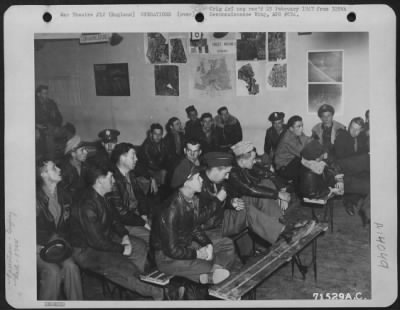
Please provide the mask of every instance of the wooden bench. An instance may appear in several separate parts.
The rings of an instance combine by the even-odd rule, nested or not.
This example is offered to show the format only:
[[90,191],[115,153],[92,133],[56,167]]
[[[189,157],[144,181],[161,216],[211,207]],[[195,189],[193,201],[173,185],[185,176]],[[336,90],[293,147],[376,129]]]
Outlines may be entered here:
[[[319,236],[328,229],[327,223],[317,223],[309,234],[299,240],[295,240],[288,244],[282,241],[272,247],[271,251],[266,254],[259,255],[250,260],[238,271],[233,271],[229,278],[219,284],[209,288],[209,294],[214,297],[226,300],[239,300],[246,296],[252,299],[256,299],[256,287],[281,266],[295,258],[297,261],[299,252],[312,242],[312,262],[314,269],[314,276],[316,281],[317,266],[316,263],[316,241]],[[298,260],[295,264],[299,264]]]

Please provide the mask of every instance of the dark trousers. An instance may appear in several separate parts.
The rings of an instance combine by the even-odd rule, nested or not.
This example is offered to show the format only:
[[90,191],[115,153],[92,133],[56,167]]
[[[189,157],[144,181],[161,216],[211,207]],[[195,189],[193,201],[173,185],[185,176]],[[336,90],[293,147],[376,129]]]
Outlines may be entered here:
[[38,289],[39,293],[38,300],[58,300],[61,289],[61,284],[64,283],[64,293],[67,300],[83,300],[82,286],[79,267],[78,267],[71,257],[58,264],[45,262],[40,257],[37,253],[37,267],[39,279],[39,287]]
[[121,253],[100,251],[93,248],[80,249],[74,253],[74,258],[81,267],[103,275],[107,278],[116,283],[143,296],[150,296],[157,300],[163,300],[163,292],[162,288],[143,282],[139,279],[139,275],[143,273],[147,255],[147,246],[144,241],[130,237],[132,246],[132,254],[129,256],[125,256]]
[[279,176],[287,180],[289,180],[293,181],[293,184],[296,190],[299,188],[299,182],[301,163],[301,158],[297,157],[296,157],[291,161],[290,161],[288,165],[285,166],[280,168],[277,172]]
[[[231,267],[235,259],[235,251],[233,243],[231,239],[222,237],[219,236],[218,232],[210,232],[210,234],[213,246],[213,259],[210,261],[200,259],[182,260],[172,258],[166,255],[161,251],[156,251],[155,256],[156,263],[159,270],[165,273],[183,277],[198,283],[200,279],[201,274],[209,273],[212,269],[214,264],[224,267],[228,269]],[[193,244],[193,248],[199,248],[198,244]]]
[[278,220],[281,215],[280,209],[276,200],[251,197],[246,196],[242,198],[245,202],[246,206],[243,210],[239,211],[228,209],[224,211],[224,218],[222,226],[222,230],[223,236],[231,236],[239,233],[247,227],[248,227],[258,236],[272,244],[277,240],[284,227]]

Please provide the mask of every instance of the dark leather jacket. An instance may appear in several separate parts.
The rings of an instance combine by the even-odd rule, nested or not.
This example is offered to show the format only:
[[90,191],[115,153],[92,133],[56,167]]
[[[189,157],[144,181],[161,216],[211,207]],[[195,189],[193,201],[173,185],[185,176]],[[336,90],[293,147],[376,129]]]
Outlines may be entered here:
[[324,170],[322,174],[317,174],[312,171],[308,168],[302,165],[301,164],[300,171],[300,194],[304,197],[314,199],[318,199],[326,197],[329,192],[329,187],[334,187],[336,182],[335,177],[338,174],[342,172],[340,167],[336,163],[332,161],[327,161],[327,165]]
[[110,168],[112,167],[112,163],[110,159],[110,155],[109,154],[101,143],[100,141],[96,146],[95,151],[95,153],[90,157],[88,157],[86,161],[89,165],[94,163],[99,165],[102,167],[106,167]]
[[205,133],[201,130],[197,139],[200,141],[202,153],[205,154],[209,152],[214,152],[219,150],[219,144],[217,135],[215,129],[213,128],[211,132],[209,137],[207,137]]
[[185,124],[185,139],[188,140],[192,138],[198,138],[202,130],[200,119],[194,120],[196,121],[188,120]]
[[199,198],[196,194],[191,203],[187,202],[179,190],[171,197],[169,205],[164,208],[156,218],[152,228],[152,244],[155,250],[161,250],[166,255],[175,259],[196,259],[196,250],[191,247],[192,241],[196,241],[201,247],[212,243],[206,234],[198,227],[215,211],[210,208],[204,208],[200,207],[200,202]]
[[79,206],[79,220],[83,231],[82,238],[85,244],[81,247],[90,247],[100,251],[114,252],[123,253],[125,247],[119,243],[113,241],[113,237],[116,235],[122,238],[123,236],[129,233],[121,223],[116,215],[114,210],[110,207],[105,198],[98,194],[91,186],[84,194]]
[[141,217],[141,215],[146,215],[148,214],[147,210],[146,199],[145,195],[140,187],[136,178],[132,170],[129,173],[130,181],[132,185],[135,196],[137,200],[137,208],[133,209],[129,209],[129,197],[128,186],[130,186],[127,181],[118,168],[114,165],[113,174],[115,181],[112,191],[106,195],[107,200],[111,207],[116,211],[120,218],[120,220],[123,224],[131,226],[145,226],[145,221]]
[[166,168],[166,163],[168,155],[164,140],[157,144],[150,139],[152,138],[146,138],[139,150],[138,155],[139,161],[146,167],[151,170],[158,171]]
[[216,128],[216,132],[218,139],[219,144],[222,149],[228,150],[233,145],[242,140],[242,130],[241,125],[238,119],[234,116],[230,115],[229,119],[224,123],[218,114],[215,118]]
[[177,150],[174,134],[170,131],[163,139],[165,146],[167,150],[168,157],[167,161],[169,166],[178,164],[181,159],[183,158],[184,154],[184,143],[185,141],[183,133],[180,132],[179,135],[181,143],[180,148]]
[[229,192],[232,197],[248,196],[261,198],[276,199],[278,198],[278,192],[274,189],[263,186],[257,184],[258,179],[250,174],[249,170],[238,166],[234,166],[231,171],[228,181],[229,188]]
[[60,186],[57,186],[57,196],[59,204],[61,208],[61,214],[57,226],[53,217],[48,208],[49,198],[41,187],[38,187],[36,194],[36,222],[37,240],[37,244],[42,245],[46,245],[54,236],[60,237],[66,241],[70,241],[70,223],[72,199]]
[[201,208],[213,210],[213,213],[210,213],[209,217],[206,222],[201,225],[201,229],[206,230],[218,227],[222,224],[224,216],[224,210],[231,207],[229,203],[226,202],[230,200],[229,196],[223,203],[214,196],[220,191],[222,187],[226,187],[225,183],[217,184],[213,183],[207,176],[205,171],[202,171],[200,174],[203,180],[202,190],[199,195]]
[[60,184],[63,188],[65,190],[70,194],[73,200],[74,204],[78,203],[78,202],[87,186],[87,181],[88,165],[84,162],[81,166],[81,172],[79,175],[77,170],[70,162],[69,157],[61,163],[60,167],[62,176],[62,180]]

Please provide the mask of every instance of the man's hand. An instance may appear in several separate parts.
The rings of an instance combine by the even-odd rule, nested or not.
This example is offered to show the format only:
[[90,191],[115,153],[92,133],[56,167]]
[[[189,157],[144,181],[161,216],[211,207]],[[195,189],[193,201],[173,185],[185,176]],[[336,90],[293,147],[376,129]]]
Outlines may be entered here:
[[208,244],[206,247],[207,252],[208,256],[206,259],[207,261],[211,261],[213,258],[213,246],[212,244]]
[[288,207],[290,200],[290,193],[288,193],[287,194],[286,189],[279,191],[278,196],[279,201],[279,205],[283,212],[284,211],[288,208]]
[[157,194],[158,192],[158,186],[156,180],[153,178],[151,178],[150,190],[150,194],[151,193]]
[[124,235],[121,242],[122,245],[128,244],[132,244],[130,242],[130,240],[128,235]]
[[124,250],[123,255],[126,256],[130,256],[132,253],[132,247],[130,243],[128,244],[124,244]]
[[223,200],[224,202],[227,196],[227,194],[224,188],[220,188],[222,189],[216,194],[216,197],[222,202]]
[[151,230],[150,222],[149,221],[147,215],[142,215],[141,217],[145,222],[144,226],[146,229]]
[[231,203],[233,207],[236,211],[240,211],[244,209],[245,208],[245,204],[243,200],[239,198],[233,198],[231,201]]
[[207,247],[201,247],[203,248],[199,248],[196,252],[197,259],[207,260],[208,256],[207,249]]

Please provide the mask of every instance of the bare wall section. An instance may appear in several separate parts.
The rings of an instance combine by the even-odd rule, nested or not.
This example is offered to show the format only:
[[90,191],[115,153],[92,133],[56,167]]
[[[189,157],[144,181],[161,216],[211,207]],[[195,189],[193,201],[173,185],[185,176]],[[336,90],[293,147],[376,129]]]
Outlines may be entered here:
[[[171,116],[178,116],[182,122],[186,121],[185,107],[192,104],[196,106],[200,113],[211,112],[214,116],[218,107],[226,105],[232,114],[238,117],[242,124],[245,140],[252,140],[260,151],[263,147],[265,131],[270,124],[267,119],[270,112],[283,111],[286,115],[286,120],[291,116],[297,114],[303,116],[305,131],[309,135],[313,125],[319,121],[317,115],[307,113],[307,50],[344,50],[344,113],[334,118],[347,125],[352,117],[362,116],[369,107],[369,52],[368,33],[314,33],[300,36],[296,33],[288,33],[288,91],[268,91],[262,86],[262,94],[258,96],[240,97],[235,95],[204,98],[189,98],[189,86],[190,64],[179,64],[180,86],[180,96],[155,96],[154,75],[154,65],[145,63],[143,33],[122,34],[124,39],[118,46],[106,44],[80,45],[77,40],[48,40],[35,54],[35,78],[36,84],[44,83],[50,85],[50,96],[56,100],[65,120],[75,124],[80,135],[85,139],[94,140],[101,129],[113,126],[121,131],[120,141],[126,141],[138,144],[142,142],[151,123],[160,122],[163,126]],[[110,97],[96,96],[93,64],[125,63],[129,63],[129,72],[131,96],[121,97]]]

